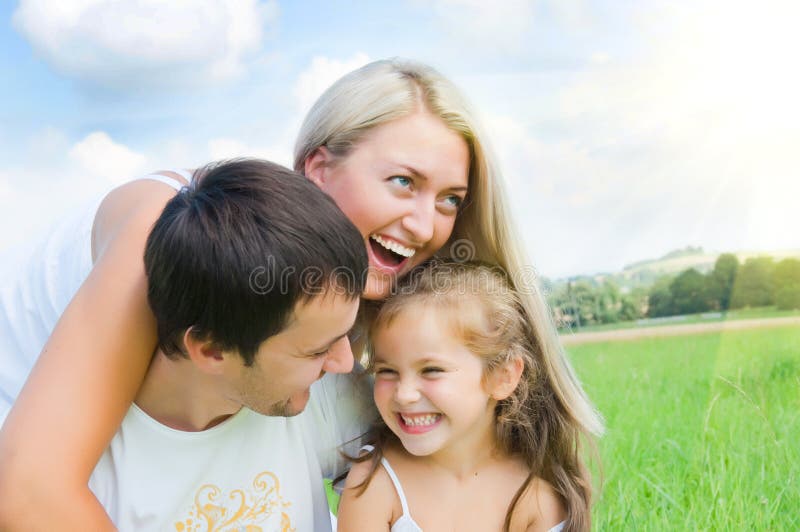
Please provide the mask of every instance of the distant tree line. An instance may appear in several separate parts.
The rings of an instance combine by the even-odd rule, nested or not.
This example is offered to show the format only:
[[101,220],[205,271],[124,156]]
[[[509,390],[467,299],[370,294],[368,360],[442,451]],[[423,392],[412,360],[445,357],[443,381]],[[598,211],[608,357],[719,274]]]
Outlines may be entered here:
[[581,279],[554,286],[549,293],[549,301],[554,313],[557,325],[561,327],[582,327],[587,325],[613,323],[638,319],[646,316],[648,295],[645,288],[637,288],[627,293],[623,293],[613,281],[607,280],[599,283],[586,279]]
[[559,326],[578,327],[644,318],[659,317],[773,305],[781,310],[800,309],[800,260],[791,258],[776,262],[770,257],[749,258],[742,265],[734,254],[722,254],[717,258],[713,270],[704,275],[692,267],[676,275],[659,277],[649,288],[638,288],[624,294],[611,280],[598,283],[584,279],[566,282],[552,288],[549,299]]

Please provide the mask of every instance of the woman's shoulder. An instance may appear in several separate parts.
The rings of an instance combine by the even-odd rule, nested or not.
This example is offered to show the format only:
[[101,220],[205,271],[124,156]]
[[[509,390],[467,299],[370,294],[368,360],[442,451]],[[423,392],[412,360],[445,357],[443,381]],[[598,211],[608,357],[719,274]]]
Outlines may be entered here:
[[179,173],[175,171],[158,171],[133,179],[114,188],[106,195],[101,204],[101,209],[118,209],[140,205],[147,202],[148,198],[172,197],[181,186],[188,185],[188,180],[184,172]]
[[[160,214],[166,204],[176,193],[175,187],[155,179],[138,178],[121,185],[111,190],[102,200],[95,215],[92,234],[92,242],[93,256],[96,258],[114,236],[118,234],[127,227],[137,227],[142,230],[149,232],[151,226]],[[185,177],[175,172],[158,172],[150,175],[162,176],[181,185],[187,183]]]

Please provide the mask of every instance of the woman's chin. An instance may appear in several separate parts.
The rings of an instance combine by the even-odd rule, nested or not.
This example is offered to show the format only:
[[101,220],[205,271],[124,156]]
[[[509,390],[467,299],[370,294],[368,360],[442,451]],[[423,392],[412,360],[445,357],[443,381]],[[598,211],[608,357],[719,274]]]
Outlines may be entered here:
[[366,281],[365,289],[362,295],[362,298],[368,300],[383,300],[388,298],[391,294],[395,281],[394,277],[375,271],[371,268]]

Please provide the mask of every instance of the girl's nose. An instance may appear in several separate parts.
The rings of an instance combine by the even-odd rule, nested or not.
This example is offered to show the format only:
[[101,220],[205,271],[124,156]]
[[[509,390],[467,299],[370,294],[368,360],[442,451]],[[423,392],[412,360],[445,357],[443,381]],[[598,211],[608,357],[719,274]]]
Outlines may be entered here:
[[395,399],[397,403],[401,405],[413,403],[419,400],[420,394],[417,388],[415,380],[410,378],[400,379],[397,383],[395,391]]

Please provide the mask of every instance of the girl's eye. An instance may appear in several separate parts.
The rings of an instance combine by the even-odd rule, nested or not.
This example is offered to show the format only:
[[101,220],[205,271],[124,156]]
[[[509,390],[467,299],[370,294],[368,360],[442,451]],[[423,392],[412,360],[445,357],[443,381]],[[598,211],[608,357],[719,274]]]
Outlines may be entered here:
[[393,370],[388,368],[378,368],[375,370],[375,374],[387,377],[391,376],[396,374],[397,373]]
[[398,185],[403,188],[410,188],[413,183],[411,178],[404,176],[397,175],[399,176],[393,176],[389,178],[390,181]]
[[424,374],[435,374],[444,372],[444,369],[437,367],[427,367],[422,370],[423,375]]

